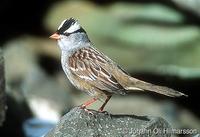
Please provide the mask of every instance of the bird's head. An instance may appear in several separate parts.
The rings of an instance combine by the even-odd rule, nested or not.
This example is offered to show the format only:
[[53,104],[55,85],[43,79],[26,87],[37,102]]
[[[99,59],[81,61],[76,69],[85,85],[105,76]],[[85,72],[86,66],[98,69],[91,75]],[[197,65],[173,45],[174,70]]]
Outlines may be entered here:
[[89,40],[85,31],[80,25],[78,21],[79,20],[73,19],[75,18],[71,18],[69,19],[65,19],[59,26],[57,30],[54,34],[49,37],[52,39],[53,39],[57,40],[59,45],[62,50],[66,50],[75,46],[80,46],[76,44],[83,44],[85,42],[89,42]]

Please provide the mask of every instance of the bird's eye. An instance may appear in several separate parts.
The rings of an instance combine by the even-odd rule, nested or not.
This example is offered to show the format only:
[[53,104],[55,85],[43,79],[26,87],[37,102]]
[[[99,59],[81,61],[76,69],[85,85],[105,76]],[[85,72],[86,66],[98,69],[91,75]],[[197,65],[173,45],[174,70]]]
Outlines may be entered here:
[[69,33],[65,32],[64,35],[66,36],[68,36],[72,33]]

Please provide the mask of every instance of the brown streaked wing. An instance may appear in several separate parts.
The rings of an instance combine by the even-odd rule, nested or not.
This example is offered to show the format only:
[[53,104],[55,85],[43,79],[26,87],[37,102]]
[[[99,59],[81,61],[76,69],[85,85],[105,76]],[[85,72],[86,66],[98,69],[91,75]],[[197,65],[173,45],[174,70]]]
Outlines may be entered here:
[[73,54],[69,59],[69,66],[72,73],[82,79],[87,81],[90,84],[94,86],[99,89],[104,90],[111,92],[118,93],[120,93],[116,91],[123,90],[125,89],[118,83],[118,82],[106,66],[110,66],[106,63],[109,63],[104,55],[96,50],[90,47],[86,47],[88,48],[84,48],[80,49]]

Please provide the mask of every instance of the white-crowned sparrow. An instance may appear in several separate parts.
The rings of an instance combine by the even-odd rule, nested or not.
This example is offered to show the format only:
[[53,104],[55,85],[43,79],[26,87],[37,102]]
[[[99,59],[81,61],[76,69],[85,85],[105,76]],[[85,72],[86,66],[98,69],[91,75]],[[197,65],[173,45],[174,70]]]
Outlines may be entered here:
[[161,94],[172,97],[187,96],[182,93],[166,87],[156,85],[142,81],[132,77],[127,73],[117,64],[108,57],[101,52],[94,48],[85,31],[80,25],[78,21],[72,18],[63,21],[60,25],[57,30],[54,34],[49,37],[53,39],[56,39],[61,50],[61,59],[62,67],[69,80],[73,85],[79,89],[84,91],[93,97],[93,98],[82,105],[84,108],[94,102],[98,99],[104,101],[103,105],[98,109],[102,112],[106,104],[109,100],[113,94],[119,94],[124,95],[131,91],[138,90],[152,91]]

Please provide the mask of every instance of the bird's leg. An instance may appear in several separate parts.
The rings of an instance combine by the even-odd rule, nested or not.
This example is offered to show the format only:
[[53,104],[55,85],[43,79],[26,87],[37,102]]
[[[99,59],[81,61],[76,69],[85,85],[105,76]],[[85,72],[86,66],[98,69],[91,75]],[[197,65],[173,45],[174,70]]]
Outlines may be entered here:
[[82,104],[81,107],[83,109],[90,114],[94,115],[92,114],[94,113],[85,108],[95,102],[97,99],[98,98],[93,98],[89,100]]
[[97,100],[97,98],[93,98],[87,101],[81,105],[81,108],[85,108],[93,103]]
[[98,111],[101,112],[103,112],[103,110],[105,106],[112,96],[113,95],[108,95],[105,101],[101,107],[100,107]]

